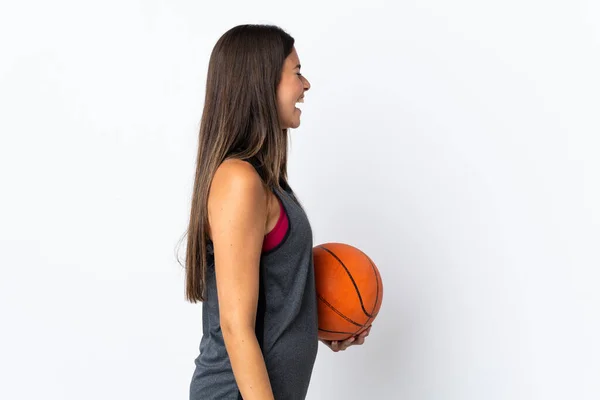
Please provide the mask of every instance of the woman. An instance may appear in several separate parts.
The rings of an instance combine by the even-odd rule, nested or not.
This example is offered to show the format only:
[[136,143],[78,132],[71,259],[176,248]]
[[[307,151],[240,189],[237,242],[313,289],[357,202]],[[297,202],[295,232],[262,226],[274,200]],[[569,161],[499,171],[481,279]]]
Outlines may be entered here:
[[[318,347],[317,301],[314,278],[311,227],[304,211],[287,181],[287,129],[299,127],[301,111],[295,106],[310,88],[310,83],[302,76],[293,38],[278,27],[266,25],[240,25],[226,32],[216,43],[210,58],[204,108],[200,127],[197,166],[193,194],[186,255],[186,299],[191,302],[203,301],[202,315],[203,333],[190,388],[190,400],[235,399],[305,399]],[[350,344],[363,344],[367,331],[342,343],[322,341],[334,351],[345,350]]]

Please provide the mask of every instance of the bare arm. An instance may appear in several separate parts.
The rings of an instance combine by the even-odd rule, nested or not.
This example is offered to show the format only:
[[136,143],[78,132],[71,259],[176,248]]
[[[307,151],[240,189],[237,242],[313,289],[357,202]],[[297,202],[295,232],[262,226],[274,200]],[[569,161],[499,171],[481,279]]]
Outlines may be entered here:
[[214,247],[216,280],[222,333],[236,381],[244,400],[270,400],[274,398],[264,359],[255,332],[255,325],[258,297],[260,256],[267,222],[267,195],[259,176],[250,164],[236,160],[224,162],[217,171],[212,183],[208,203],[209,222],[211,235]]

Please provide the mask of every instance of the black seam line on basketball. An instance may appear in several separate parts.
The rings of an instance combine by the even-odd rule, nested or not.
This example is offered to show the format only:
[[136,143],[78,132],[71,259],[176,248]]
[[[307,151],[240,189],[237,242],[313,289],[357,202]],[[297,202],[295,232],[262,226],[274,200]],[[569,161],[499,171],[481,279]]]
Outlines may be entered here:
[[[370,263],[373,268],[374,274],[375,274],[376,284],[376,296],[372,311],[372,314],[375,309],[379,300],[379,281],[377,271],[375,266],[372,260],[364,253],[363,253]],[[378,313],[373,315],[368,318],[364,325],[368,327],[370,324],[370,322],[374,320]],[[353,335],[356,335],[362,328],[354,332]]]
[[[375,265],[374,264],[368,255],[361,251],[361,252],[367,259],[370,263],[373,269],[374,275],[375,273],[376,287],[376,295],[375,300],[371,313],[374,314],[368,318],[364,325],[364,326],[368,327],[373,320],[374,320],[377,315],[372,313],[375,309],[377,305],[377,303],[379,299],[379,281]],[[353,331],[353,335],[355,335],[364,328],[361,328],[354,332]]]
[[337,314],[344,319],[349,322],[357,326],[358,326],[362,327],[363,325],[356,322],[346,316],[338,310],[320,295],[318,293],[318,299],[322,301],[323,302]]
[[368,313],[365,308],[363,302],[362,298],[356,283],[353,278],[349,271],[342,261],[331,251],[322,245],[317,246],[323,249],[333,256],[335,258],[338,260],[348,275],[351,280],[351,281],[355,288],[357,295],[358,295],[361,307],[364,313],[367,317],[371,317],[371,314]]
[[351,335],[354,333],[352,332],[336,331],[328,330],[320,328],[318,328],[320,332],[321,331],[329,333],[334,333],[347,334]]
[[374,275],[375,275],[376,287],[376,296],[375,301],[373,305],[373,309],[371,311],[371,315],[374,312],[376,307],[379,300],[379,283],[378,274],[375,266],[372,260],[367,255],[363,253],[365,256],[369,261],[373,269]]

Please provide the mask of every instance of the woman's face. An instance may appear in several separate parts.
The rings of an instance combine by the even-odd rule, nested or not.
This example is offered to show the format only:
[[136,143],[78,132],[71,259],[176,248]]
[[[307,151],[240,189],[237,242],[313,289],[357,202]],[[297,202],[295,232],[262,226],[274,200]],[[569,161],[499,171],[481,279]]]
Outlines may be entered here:
[[285,60],[282,72],[281,80],[277,89],[277,95],[279,119],[280,123],[282,129],[293,128],[297,128],[300,124],[300,120],[301,110],[296,107],[296,103],[303,102],[304,92],[310,89],[310,84],[308,80],[300,74],[300,62],[295,48],[293,48],[291,53]]

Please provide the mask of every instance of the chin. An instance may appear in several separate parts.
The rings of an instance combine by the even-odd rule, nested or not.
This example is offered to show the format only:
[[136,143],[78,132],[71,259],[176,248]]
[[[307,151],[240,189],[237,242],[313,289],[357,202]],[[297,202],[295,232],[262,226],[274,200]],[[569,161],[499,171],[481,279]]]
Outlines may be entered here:
[[290,126],[294,129],[299,127],[301,123],[301,120],[299,116],[296,120],[296,117],[292,122],[291,120]]
[[300,121],[296,121],[298,122],[292,122],[285,124],[284,124],[282,129],[295,129],[299,127],[300,125]]

